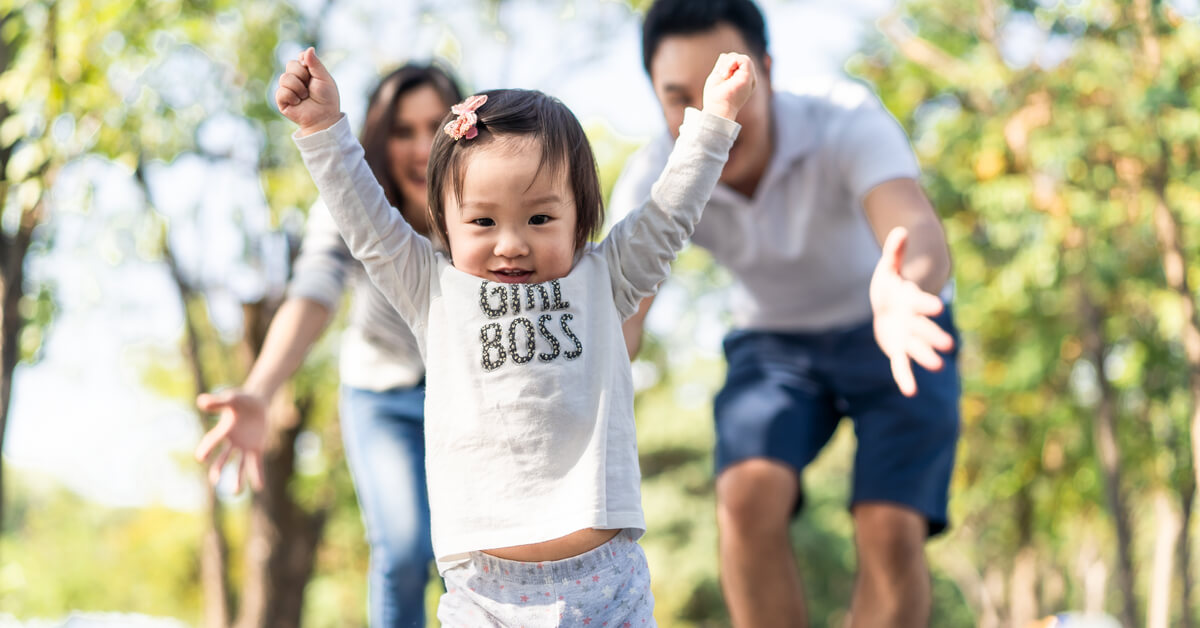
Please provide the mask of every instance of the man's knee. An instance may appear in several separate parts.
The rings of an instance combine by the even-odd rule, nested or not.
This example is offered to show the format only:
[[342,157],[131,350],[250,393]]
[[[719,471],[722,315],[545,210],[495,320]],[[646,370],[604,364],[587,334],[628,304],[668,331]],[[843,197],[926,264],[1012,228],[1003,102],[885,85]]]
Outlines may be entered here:
[[750,459],[727,467],[717,478],[716,488],[718,507],[718,521],[723,531],[742,536],[751,536],[765,533],[786,532],[799,492],[799,480],[795,471],[788,466],[775,461],[764,459]]
[[879,571],[899,577],[906,577],[915,567],[924,571],[924,546],[928,525],[924,517],[915,511],[899,505],[869,502],[854,505],[854,514],[856,543],[860,555],[859,562],[870,570]]
[[927,626],[931,601],[929,573],[924,553],[927,523],[923,516],[906,507],[882,502],[863,502],[854,506],[855,533],[859,559],[858,579],[852,611],[854,618],[850,625]]

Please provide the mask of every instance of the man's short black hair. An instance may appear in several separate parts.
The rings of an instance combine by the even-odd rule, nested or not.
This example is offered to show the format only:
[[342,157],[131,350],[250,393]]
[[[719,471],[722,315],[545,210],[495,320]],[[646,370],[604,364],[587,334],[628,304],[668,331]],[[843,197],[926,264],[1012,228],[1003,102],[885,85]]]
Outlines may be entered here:
[[650,73],[651,61],[663,38],[674,35],[688,35],[709,30],[724,22],[736,28],[749,47],[749,51],[761,61],[766,56],[767,44],[766,28],[762,14],[752,0],[656,0],[647,11],[643,25],[643,60],[646,71]]

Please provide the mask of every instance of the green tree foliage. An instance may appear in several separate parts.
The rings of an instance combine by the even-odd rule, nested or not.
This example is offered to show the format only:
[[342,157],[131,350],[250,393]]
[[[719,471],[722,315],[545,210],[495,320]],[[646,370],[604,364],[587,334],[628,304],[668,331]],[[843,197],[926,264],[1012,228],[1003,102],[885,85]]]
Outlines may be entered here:
[[[195,586],[194,575],[198,558],[195,540],[201,532],[201,520],[193,515],[160,508],[114,509],[95,506],[33,474],[18,472],[10,498],[10,533],[0,539],[0,555],[5,556],[0,571],[0,607],[18,617],[57,617],[66,610],[97,611],[119,610],[157,615],[169,615],[193,622],[200,620],[201,590]],[[116,570],[131,577],[113,577]]]
[[[20,224],[16,238],[44,219],[43,196],[53,187],[55,174],[84,155],[104,158],[124,166],[142,187],[147,210],[141,225],[120,224],[124,238],[135,242],[125,253],[166,260],[179,283],[188,330],[187,362],[195,366],[183,377],[168,374],[183,363],[165,359],[147,371],[147,381],[165,386],[161,391],[188,403],[207,382],[228,383],[245,368],[229,339],[221,337],[209,323],[204,298],[206,291],[228,289],[188,274],[189,265],[179,263],[171,249],[196,229],[166,232],[167,217],[156,213],[160,200],[146,178],[149,169],[169,169],[182,156],[193,156],[212,164],[239,164],[245,154],[202,145],[205,127],[234,120],[241,124],[240,146],[286,146],[288,129],[281,125],[266,96],[278,68],[276,49],[282,39],[304,38],[300,23],[292,8],[279,2],[83,1],[28,2],[0,7],[4,50],[0,92],[6,100],[3,125],[5,173],[6,224]],[[182,606],[129,604],[143,586],[139,578],[111,578],[91,592],[56,597],[55,589],[70,589],[61,569],[77,573],[81,583],[97,570],[65,564],[44,573],[62,587],[40,583],[39,605],[3,605],[33,613],[62,614],[74,609],[137,610],[196,618],[183,603],[198,598],[198,587],[188,596],[163,596],[164,601],[176,598]],[[303,181],[308,185],[285,185],[270,198],[281,213],[311,199],[311,186],[296,159],[264,151],[242,165],[274,182]],[[146,525],[120,516],[104,517],[100,524],[106,550],[133,555],[145,539],[129,532]],[[246,519],[243,511],[217,526],[228,531],[235,559],[217,567],[237,584],[244,580],[240,559]],[[198,583],[200,525],[193,522],[191,542],[178,544],[192,552],[192,558],[174,563]],[[247,230],[243,236],[247,265],[260,267],[261,234]],[[5,553],[12,569],[33,569],[42,562],[36,552]],[[34,304],[21,310],[25,320],[43,321],[47,308]],[[205,220],[198,205],[192,216],[172,215],[173,227]],[[15,257],[6,249],[5,264],[21,268],[24,249]],[[329,424],[330,404],[312,401],[325,414],[315,427]],[[28,534],[35,520],[23,517],[17,535]],[[94,566],[120,564],[109,557],[99,557]],[[64,539],[74,539],[74,527],[60,527]],[[209,622],[224,622],[206,610]],[[315,366],[330,371],[328,360]],[[36,539],[49,544],[44,531]],[[184,463],[200,472],[191,460]]]
[[[1194,489],[1187,425],[1197,400],[1189,388],[1191,365],[1182,340],[1195,321],[1182,314],[1195,295],[1172,285],[1163,274],[1171,249],[1155,231],[1164,210],[1175,220],[1192,286],[1200,273],[1195,246],[1200,240],[1196,211],[1200,118],[1194,107],[1200,88],[1200,29],[1164,2],[996,3],[908,2],[880,25],[885,35],[851,63],[852,70],[875,85],[886,105],[909,130],[924,167],[926,188],[945,221],[955,262],[957,320],[963,332],[963,431],[952,506],[958,526],[933,559],[958,581],[982,622],[1020,620],[1065,609],[1108,610],[1129,625],[1143,625],[1151,587],[1151,544],[1190,511]],[[1180,576],[1167,583],[1171,626],[1195,616],[1195,603],[1184,605],[1189,579]],[[1168,494],[1171,506],[1153,517],[1153,499]],[[1188,574],[1187,551],[1175,569]]]

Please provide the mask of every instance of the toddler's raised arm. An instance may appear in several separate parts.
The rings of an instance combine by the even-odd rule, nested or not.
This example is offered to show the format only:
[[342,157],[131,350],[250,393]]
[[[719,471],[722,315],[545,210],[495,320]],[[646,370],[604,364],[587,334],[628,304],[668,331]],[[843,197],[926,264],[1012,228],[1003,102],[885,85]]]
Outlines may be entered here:
[[753,64],[747,55],[726,52],[720,56],[706,81],[703,94],[703,111],[688,108],[677,140],[663,171],[652,188],[649,200],[616,225],[601,246],[612,275],[614,300],[624,319],[635,313],[642,299],[653,294],[657,286],[668,274],[671,262],[692,232],[719,178],[728,156],[729,150],[740,129],[734,119],[753,91],[756,81]]
[[370,278],[415,332],[424,326],[425,306],[428,302],[430,269],[434,261],[433,244],[411,228],[398,211],[390,205],[382,187],[365,161],[364,152],[341,111],[337,89],[332,77],[310,47],[288,64],[276,92],[276,103],[285,116],[301,127],[294,137],[305,163],[352,255],[362,262]]

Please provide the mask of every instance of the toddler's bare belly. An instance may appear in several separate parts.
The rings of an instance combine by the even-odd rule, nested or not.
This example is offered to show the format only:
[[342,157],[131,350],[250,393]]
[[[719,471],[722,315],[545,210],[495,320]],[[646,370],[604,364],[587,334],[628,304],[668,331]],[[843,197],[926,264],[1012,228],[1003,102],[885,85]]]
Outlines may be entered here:
[[485,550],[484,553],[503,559],[526,562],[535,562],[559,560],[579,555],[606,543],[619,533],[619,529],[594,529],[588,528],[551,540],[537,543]]

